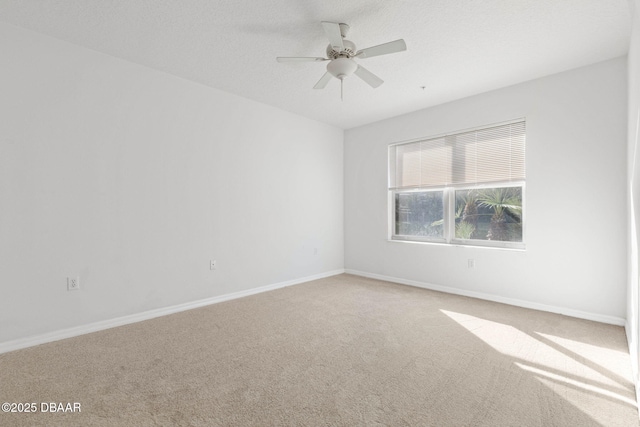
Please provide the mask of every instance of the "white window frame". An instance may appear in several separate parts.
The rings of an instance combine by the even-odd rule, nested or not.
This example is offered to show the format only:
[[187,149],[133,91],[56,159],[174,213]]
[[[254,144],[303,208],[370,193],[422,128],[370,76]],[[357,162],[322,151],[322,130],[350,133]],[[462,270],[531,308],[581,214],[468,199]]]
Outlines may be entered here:
[[[463,246],[476,246],[515,249],[526,249],[526,222],[525,218],[526,214],[526,182],[504,182],[492,183],[491,185],[465,186],[452,186],[423,189],[397,190],[390,190],[389,203],[390,224],[389,231],[389,240],[397,241],[430,243]],[[508,187],[516,187],[521,188],[522,194],[522,210],[521,214],[522,232],[522,242],[497,241],[478,239],[463,239],[455,237],[455,192],[462,190],[500,188],[505,188]],[[396,235],[395,231],[396,219],[396,211],[395,202],[396,194],[404,193],[423,192],[435,192],[438,191],[443,191],[443,238],[437,238],[426,236]]]
[[[462,184],[430,187],[424,188],[388,189],[388,239],[397,242],[408,242],[427,243],[458,246],[491,247],[496,248],[524,250],[526,246],[526,180],[502,181],[478,184]],[[484,240],[480,239],[461,239],[455,237],[455,191],[478,189],[503,188],[508,187],[521,187],[522,201],[521,221],[522,231],[522,242]],[[396,208],[395,203],[396,195],[415,192],[433,192],[436,191],[443,191],[443,238],[436,238],[425,236],[396,235]],[[518,119],[507,122],[475,128],[470,130],[477,130],[525,120],[526,119]],[[397,145],[420,141],[421,139],[390,144],[390,148]],[[389,168],[390,158],[387,158],[387,167]],[[454,133],[461,133],[465,131]]]
[[394,190],[390,191],[391,222],[390,227],[390,240],[406,241],[440,243],[448,243],[447,222],[445,219],[443,226],[443,238],[438,238],[426,236],[395,235],[396,214],[395,198],[397,194],[402,194],[424,192],[443,192],[443,211],[446,219],[446,214],[450,209],[445,189],[445,187],[436,187],[438,188],[401,190]]
[[[525,249],[526,229],[525,223],[526,199],[526,183],[523,181],[512,181],[508,182],[495,183],[483,185],[469,186],[450,187],[449,199],[451,216],[449,220],[450,223],[448,229],[450,238],[448,242],[456,245],[475,246],[481,246],[518,249]],[[497,241],[477,239],[463,239],[455,237],[455,191],[462,190],[480,189],[501,188],[508,188],[506,187],[521,188],[522,202],[521,220],[522,234],[522,242],[501,241]]]

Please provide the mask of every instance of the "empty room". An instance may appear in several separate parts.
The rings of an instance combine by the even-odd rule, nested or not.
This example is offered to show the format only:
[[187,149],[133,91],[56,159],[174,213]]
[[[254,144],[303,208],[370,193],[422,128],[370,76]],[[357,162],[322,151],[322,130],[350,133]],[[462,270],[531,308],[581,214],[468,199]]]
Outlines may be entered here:
[[0,0],[0,426],[640,426],[637,401],[640,343],[639,279],[640,191],[640,0],[427,0],[423,1],[215,0]]

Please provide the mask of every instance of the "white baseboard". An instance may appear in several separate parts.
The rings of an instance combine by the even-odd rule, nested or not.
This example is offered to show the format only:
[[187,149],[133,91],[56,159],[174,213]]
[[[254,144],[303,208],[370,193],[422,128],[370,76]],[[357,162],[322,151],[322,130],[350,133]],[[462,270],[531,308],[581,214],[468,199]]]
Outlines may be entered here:
[[470,297],[502,303],[515,306],[560,314],[572,317],[594,321],[619,326],[625,326],[625,319],[617,317],[580,311],[567,308],[548,305],[532,302],[472,291],[405,279],[348,269],[345,269],[345,273],[401,284],[458,295]]
[[106,329],[142,321],[214,304],[277,289],[299,284],[344,273],[344,269],[339,269],[301,278],[273,284],[205,299],[157,309],[74,327],[25,338],[0,343],[0,354],[33,346],[56,341]]

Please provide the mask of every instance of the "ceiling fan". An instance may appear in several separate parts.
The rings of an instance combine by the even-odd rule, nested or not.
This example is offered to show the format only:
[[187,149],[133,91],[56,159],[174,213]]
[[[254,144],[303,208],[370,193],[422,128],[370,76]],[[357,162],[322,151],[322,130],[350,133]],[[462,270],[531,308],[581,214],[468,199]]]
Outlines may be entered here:
[[277,57],[277,62],[315,62],[330,61],[327,67],[327,71],[315,85],[313,89],[324,89],[333,76],[341,81],[341,100],[342,98],[342,83],[344,78],[354,74],[374,88],[378,87],[382,84],[383,80],[355,62],[354,58],[362,59],[399,52],[406,50],[406,42],[401,39],[363,49],[358,51],[352,41],[345,39],[347,33],[350,27],[346,24],[322,21],[322,25],[326,35],[330,42],[326,50],[327,58],[321,57]]

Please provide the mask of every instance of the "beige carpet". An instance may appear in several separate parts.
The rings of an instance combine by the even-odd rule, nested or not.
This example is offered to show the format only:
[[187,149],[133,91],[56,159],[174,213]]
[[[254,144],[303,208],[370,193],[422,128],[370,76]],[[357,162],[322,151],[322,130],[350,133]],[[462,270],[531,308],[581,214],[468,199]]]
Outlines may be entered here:
[[[347,275],[341,275],[190,311],[0,355],[0,402],[37,402],[38,413],[0,413],[1,426],[485,426],[638,426],[638,417],[630,375],[630,362],[623,328]],[[40,413],[40,402],[81,403],[80,413]]]

